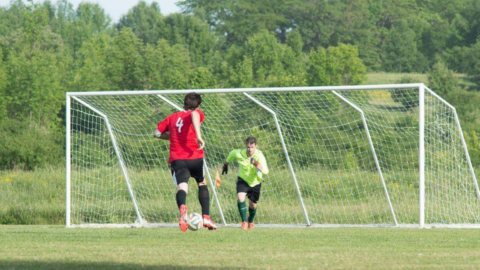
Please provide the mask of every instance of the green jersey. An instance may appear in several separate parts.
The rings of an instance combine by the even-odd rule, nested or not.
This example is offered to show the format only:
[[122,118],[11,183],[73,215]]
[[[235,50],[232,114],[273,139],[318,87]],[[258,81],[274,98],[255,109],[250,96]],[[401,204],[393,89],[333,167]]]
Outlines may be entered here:
[[[252,187],[257,185],[261,183],[263,174],[269,174],[269,169],[268,169],[266,160],[263,154],[260,150],[256,149],[255,153],[250,157],[247,156],[247,149],[235,149],[230,152],[227,158],[227,162],[231,162],[235,160],[238,162],[240,169],[238,176],[244,180],[248,185]],[[258,170],[251,162],[251,158],[254,158],[262,167],[262,171]]]

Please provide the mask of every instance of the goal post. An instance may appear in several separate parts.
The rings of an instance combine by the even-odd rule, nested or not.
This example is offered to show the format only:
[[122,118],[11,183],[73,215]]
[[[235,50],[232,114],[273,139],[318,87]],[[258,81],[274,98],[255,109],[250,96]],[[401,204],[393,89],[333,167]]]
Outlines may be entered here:
[[[157,123],[170,114],[182,109],[184,94],[194,91],[202,94],[202,108],[206,117],[202,127],[203,136],[206,143],[204,168],[211,195],[211,217],[221,226],[235,226],[240,223],[236,202],[235,184],[238,167],[233,163],[228,175],[222,175],[222,186],[217,188],[212,177],[220,168],[231,150],[244,147],[245,137],[254,136],[258,139],[258,147],[266,157],[271,172],[264,176],[256,221],[259,226],[357,226],[480,227],[480,192],[455,108],[423,84],[383,85],[175,90],[70,92],[66,96],[66,188],[66,227],[91,226],[175,226],[178,222],[178,212],[175,201],[175,189],[168,165],[168,142],[153,138],[152,133]],[[190,212],[200,212],[196,184],[191,180],[187,202]]]

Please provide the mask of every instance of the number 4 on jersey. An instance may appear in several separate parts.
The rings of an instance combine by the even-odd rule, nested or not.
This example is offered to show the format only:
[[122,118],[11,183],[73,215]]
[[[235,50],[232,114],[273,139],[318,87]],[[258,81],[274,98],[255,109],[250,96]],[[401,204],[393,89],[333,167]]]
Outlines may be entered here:
[[177,123],[176,121],[176,125],[178,128],[178,133],[181,133],[181,129],[183,126],[183,120],[182,118],[178,118]]

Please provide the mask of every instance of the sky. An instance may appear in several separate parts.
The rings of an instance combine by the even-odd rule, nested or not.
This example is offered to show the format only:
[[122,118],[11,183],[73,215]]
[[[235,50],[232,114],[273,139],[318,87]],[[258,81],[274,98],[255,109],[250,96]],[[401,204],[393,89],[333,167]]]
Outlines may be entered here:
[[[139,2],[139,0],[68,0],[68,2],[74,5],[74,9],[76,9],[79,3],[83,2],[98,3],[112,19],[114,23],[118,22],[121,16],[126,14],[129,10]],[[152,2],[156,2],[159,4],[160,8],[162,14],[166,15],[177,12],[180,12],[180,8],[179,8],[174,4],[180,0],[154,0],[156,1],[148,0],[144,0],[149,6]],[[10,4],[10,0],[0,0],[0,5],[5,7]],[[35,2],[43,2],[43,0],[35,0]],[[52,3],[56,3],[56,0],[50,0]]]

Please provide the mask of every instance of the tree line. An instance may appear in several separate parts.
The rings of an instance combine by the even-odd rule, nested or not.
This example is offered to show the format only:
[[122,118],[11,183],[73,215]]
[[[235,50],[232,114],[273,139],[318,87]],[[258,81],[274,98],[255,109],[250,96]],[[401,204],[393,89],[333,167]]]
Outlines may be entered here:
[[[477,135],[480,131],[477,85],[479,70],[480,46],[477,42],[480,26],[476,19],[480,13],[480,4],[473,0],[436,1],[404,0],[375,1],[371,0],[322,1],[315,0],[253,1],[186,0],[178,2],[183,12],[164,16],[157,3],[148,4],[140,1],[115,23],[99,4],[82,3],[76,8],[66,0],[38,3],[15,0],[7,7],[0,7],[0,123],[3,128],[0,132],[0,168],[32,169],[64,162],[65,92],[72,91],[173,89],[329,85],[353,85],[365,82],[367,71],[408,72],[428,72],[429,86],[455,105],[460,112],[474,163],[480,165],[480,141]],[[453,71],[467,74],[472,82],[469,89],[462,89]]]

